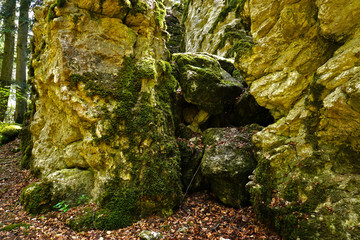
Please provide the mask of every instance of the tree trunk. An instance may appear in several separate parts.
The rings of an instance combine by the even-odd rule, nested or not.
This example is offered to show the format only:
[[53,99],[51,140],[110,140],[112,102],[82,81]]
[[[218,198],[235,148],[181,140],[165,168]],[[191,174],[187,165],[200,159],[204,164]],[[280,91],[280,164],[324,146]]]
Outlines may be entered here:
[[26,90],[27,86],[26,81],[26,73],[27,51],[28,25],[28,18],[29,12],[30,0],[21,0],[20,3],[19,22],[17,44],[17,48],[16,71],[16,82],[18,86],[16,91],[17,91],[16,105],[15,114],[15,122],[22,124],[24,119],[24,115],[26,111],[27,107],[27,101]]
[[[4,24],[3,31],[5,31],[5,40],[4,47],[3,60],[1,68],[0,83],[0,87],[10,91],[10,85],[11,83],[13,66],[15,37],[14,38],[15,26],[15,12],[16,0],[6,0],[4,6],[4,12],[3,10],[4,18]],[[9,94],[0,94],[0,121],[4,120],[8,102]]]

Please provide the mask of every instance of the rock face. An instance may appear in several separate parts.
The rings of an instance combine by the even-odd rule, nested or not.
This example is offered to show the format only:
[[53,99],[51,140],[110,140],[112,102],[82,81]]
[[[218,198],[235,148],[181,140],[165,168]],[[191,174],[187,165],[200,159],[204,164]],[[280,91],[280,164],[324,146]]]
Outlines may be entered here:
[[[268,108],[276,121],[253,137],[258,164],[253,181],[249,185],[254,207],[261,219],[271,224],[287,239],[357,239],[359,235],[360,204],[359,189],[360,184],[359,169],[360,150],[359,145],[360,126],[359,121],[360,29],[359,20],[360,2],[354,0],[350,1],[307,0],[299,1],[289,0],[211,1],[189,0],[185,5],[184,23],[186,28],[186,51],[204,51],[224,55],[225,50],[220,50],[216,47],[220,41],[216,33],[225,32],[229,23],[237,20],[242,23],[242,27],[228,28],[248,31],[239,41],[236,48],[230,41],[224,46],[234,49],[235,67],[242,72],[251,94],[260,105]],[[225,8],[234,5],[242,7]],[[219,22],[217,16],[222,16]]]
[[189,1],[186,1],[184,13],[182,21],[185,28],[184,42],[185,44],[185,52],[205,52],[224,57],[234,57],[241,49],[252,45],[252,38],[249,32],[249,24],[246,18],[241,18],[242,13],[245,6],[245,0],[206,0],[202,1],[194,0]]
[[259,164],[255,172],[255,180],[249,185],[255,209],[262,219],[272,223],[277,230],[287,239],[358,239],[360,228],[358,224],[360,219],[360,188],[359,167],[360,151],[359,147],[360,125],[358,120],[360,115],[359,101],[360,91],[359,79],[360,47],[359,21],[360,1],[273,1],[253,0],[248,2],[250,11],[246,14],[251,18],[251,32],[254,42],[253,48],[248,52],[238,57],[235,65],[246,73],[246,81],[250,87],[250,91],[259,104],[269,109],[277,120],[275,124],[269,126],[254,136],[253,141],[257,148],[256,156]]
[[[36,20],[34,31],[32,70],[33,77],[32,84],[37,93],[36,112],[30,128],[33,142],[31,169],[42,178],[42,183],[24,190],[23,197],[26,209],[31,212],[37,212],[37,206],[31,201],[39,193],[49,192],[50,196],[42,196],[48,206],[64,199],[69,203],[76,202],[78,197],[85,193],[89,198],[99,201],[104,208],[99,217],[107,215],[102,223],[98,223],[99,228],[114,228],[126,225],[138,217],[152,213],[169,214],[181,197],[181,184],[179,178],[179,152],[175,143],[171,95],[175,90],[176,82],[172,75],[168,52],[165,47],[164,20],[165,8],[161,0],[133,1],[77,1],[45,1],[43,6],[35,10]],[[74,185],[75,178],[78,184]]]

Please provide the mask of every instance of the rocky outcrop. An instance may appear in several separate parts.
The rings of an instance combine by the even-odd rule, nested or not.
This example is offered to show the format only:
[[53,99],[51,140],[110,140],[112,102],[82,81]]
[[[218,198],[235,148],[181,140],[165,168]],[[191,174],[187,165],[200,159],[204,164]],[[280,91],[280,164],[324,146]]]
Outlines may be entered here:
[[[255,171],[254,179],[249,185],[254,206],[260,219],[271,224],[287,239],[357,239],[360,229],[358,224],[360,206],[358,161],[360,154],[358,138],[360,134],[358,97],[359,93],[360,32],[359,19],[360,3],[356,1],[309,1],[275,1],[271,0],[231,1],[205,1],[189,0],[185,5],[186,49],[193,52],[204,51],[230,57],[235,57],[235,67],[242,73],[249,88],[249,92],[260,105],[269,109],[276,122],[255,135],[253,141],[256,147],[256,158],[259,164]],[[223,51],[216,47],[220,41],[216,33],[226,33],[227,29],[237,29],[245,32],[237,43],[228,41]],[[225,54],[226,48],[233,48],[234,55]],[[243,25],[231,27],[228,23],[237,21]]]
[[167,13],[165,18],[166,20],[167,31],[170,35],[169,40],[168,40],[166,45],[170,52],[173,53],[178,53],[182,51],[183,45],[183,40],[184,30],[179,20],[176,16],[177,12],[172,13],[174,12],[172,11],[176,11],[176,9],[167,9]]
[[254,206],[261,219],[269,221],[286,239],[357,239],[360,231],[358,223],[360,218],[359,175],[359,162],[360,154],[359,145],[360,125],[358,120],[360,112],[358,100],[359,92],[359,78],[360,46],[359,19],[360,3],[356,1],[261,1],[248,1],[250,11],[246,13],[251,19],[251,32],[255,43],[250,51],[238,57],[235,65],[246,73],[246,81],[250,87],[250,92],[261,105],[270,109],[277,122],[255,135],[253,139],[257,149],[256,153],[259,164],[255,172],[255,180],[249,185]]
[[51,205],[63,200],[70,204],[77,202],[77,198],[85,194],[91,199],[98,201],[103,208],[95,217],[98,228],[113,228],[125,226],[140,216],[155,213],[169,214],[182,196],[179,175],[179,152],[175,141],[171,94],[175,92],[176,82],[172,75],[165,43],[164,22],[165,8],[161,0],[136,1],[69,1],[45,1],[44,5],[35,9],[36,21],[34,28],[32,71],[32,86],[37,91],[36,110],[30,129],[33,143],[31,168],[43,181],[25,189],[22,198],[25,204],[33,213],[37,211],[36,199],[44,199],[38,203]]

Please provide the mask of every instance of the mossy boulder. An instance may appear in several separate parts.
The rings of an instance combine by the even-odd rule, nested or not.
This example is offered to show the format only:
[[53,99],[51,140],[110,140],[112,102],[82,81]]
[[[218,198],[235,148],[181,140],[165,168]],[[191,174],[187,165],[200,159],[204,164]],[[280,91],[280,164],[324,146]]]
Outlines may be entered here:
[[47,212],[52,210],[52,205],[56,204],[56,200],[53,199],[51,194],[52,184],[53,183],[47,182],[37,182],[30,185],[23,189],[20,199],[20,200],[23,204],[25,211],[31,214],[39,214]]
[[[173,76],[168,52],[165,45],[167,36],[165,23],[165,8],[162,0],[137,1],[78,1],[68,0],[61,6],[55,1],[47,1],[35,11],[36,22],[34,29],[32,68],[34,77],[31,86],[38,93],[36,97],[36,111],[33,116],[29,129],[31,133],[32,149],[31,171],[39,176],[44,183],[51,182],[50,200],[58,199],[74,205],[77,198],[85,194],[99,205],[99,211],[95,213],[97,227],[103,229],[112,229],[126,226],[140,218],[150,214],[169,215],[178,204],[182,196],[179,164],[180,154],[176,144],[173,105],[177,83]],[[42,201],[34,201],[30,190],[24,196],[24,206],[40,204]],[[46,15],[49,9],[55,16],[47,20]],[[79,222],[93,223],[87,219]],[[93,224],[82,227],[93,228]]]
[[224,203],[236,207],[248,206],[250,202],[249,195],[245,187],[249,180],[248,178],[257,165],[253,153],[254,148],[251,142],[252,135],[263,128],[258,125],[253,125],[249,125],[243,128],[219,128],[207,129],[204,133],[204,144],[205,150],[201,165],[202,174],[206,179],[212,192]]
[[61,200],[65,200],[69,206],[75,206],[79,204],[79,199],[83,196],[90,197],[91,195],[90,189],[93,189],[94,178],[92,170],[86,170],[74,168],[72,169],[65,169],[57,171],[47,176],[45,180],[47,182],[52,182],[51,195]]
[[19,134],[21,130],[21,126],[14,124],[7,124],[1,123],[0,128],[0,145],[5,144],[12,141],[16,139],[16,138]]
[[225,111],[234,104],[236,97],[240,95],[244,87],[239,79],[234,78],[222,68],[219,62],[215,58],[202,54],[180,53],[173,55],[174,67],[176,76],[180,84],[182,93],[186,101],[196,105],[201,109],[211,114],[215,115]]

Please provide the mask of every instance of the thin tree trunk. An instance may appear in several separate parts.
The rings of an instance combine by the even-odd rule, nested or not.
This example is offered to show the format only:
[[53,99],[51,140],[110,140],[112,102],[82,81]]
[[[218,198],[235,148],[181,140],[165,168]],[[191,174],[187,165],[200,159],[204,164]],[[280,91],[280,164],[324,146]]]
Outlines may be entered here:
[[20,3],[19,22],[17,44],[17,48],[16,71],[16,82],[18,86],[17,91],[16,105],[15,114],[15,122],[22,124],[24,119],[24,115],[27,109],[27,104],[26,87],[27,89],[26,80],[26,71],[27,51],[28,25],[28,18],[29,12],[30,0],[21,0]]
[[[0,83],[0,87],[10,90],[10,86],[12,77],[13,63],[14,58],[15,30],[15,14],[16,0],[6,0],[4,6],[4,26],[3,30],[5,31],[5,38],[4,47],[3,60],[1,68]],[[8,102],[9,94],[0,94],[0,121],[4,120]]]

